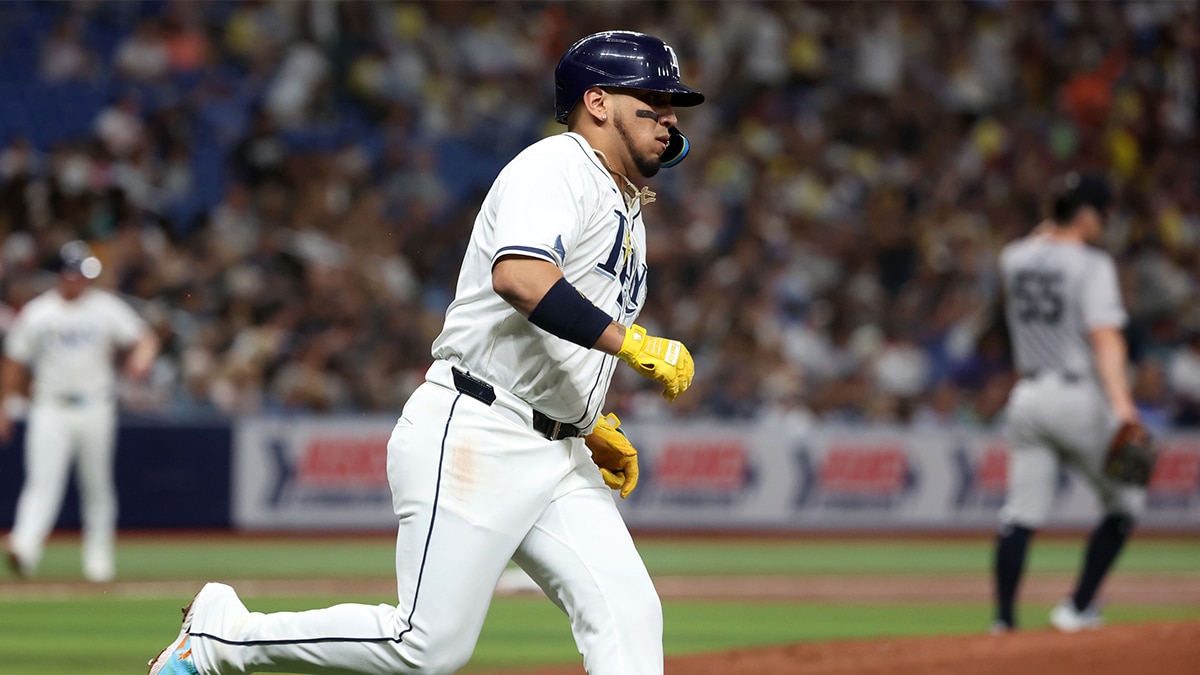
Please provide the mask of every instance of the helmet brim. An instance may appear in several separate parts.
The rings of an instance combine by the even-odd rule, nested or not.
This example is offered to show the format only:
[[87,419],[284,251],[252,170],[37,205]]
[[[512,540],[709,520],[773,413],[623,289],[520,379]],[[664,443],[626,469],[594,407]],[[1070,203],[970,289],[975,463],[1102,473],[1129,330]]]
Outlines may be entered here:
[[[673,80],[665,78],[661,81],[641,81],[635,84],[622,84],[600,83],[591,85],[584,90],[594,87],[619,87],[634,90],[671,94],[670,104],[674,107],[695,107],[705,102],[704,94]],[[568,109],[560,112],[556,117],[557,122],[566,123],[570,110]],[[578,104],[578,100],[574,103]]]
[[692,107],[700,105],[705,101],[705,97],[702,93],[686,88],[680,91],[671,91],[671,105],[674,107]]

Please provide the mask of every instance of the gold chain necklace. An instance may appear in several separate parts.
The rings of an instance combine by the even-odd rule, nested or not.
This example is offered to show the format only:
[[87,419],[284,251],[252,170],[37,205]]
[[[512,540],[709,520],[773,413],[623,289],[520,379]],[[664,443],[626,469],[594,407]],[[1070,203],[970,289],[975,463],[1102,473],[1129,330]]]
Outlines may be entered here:
[[595,153],[602,161],[609,172],[621,178],[624,182],[626,202],[627,208],[632,206],[635,200],[639,202],[642,206],[656,201],[656,193],[652,191],[647,187],[638,188],[623,174],[614,170],[606,156],[601,150],[592,149]]

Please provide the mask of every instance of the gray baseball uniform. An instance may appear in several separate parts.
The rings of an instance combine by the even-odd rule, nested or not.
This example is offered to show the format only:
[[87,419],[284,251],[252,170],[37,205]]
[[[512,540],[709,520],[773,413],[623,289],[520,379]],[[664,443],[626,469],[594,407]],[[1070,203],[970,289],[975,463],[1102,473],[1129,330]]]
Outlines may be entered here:
[[1000,263],[1006,304],[1005,309],[1017,372],[1022,376],[1011,394],[1007,412],[1007,431],[1011,445],[1008,497],[1001,512],[1002,521],[1035,529],[1043,525],[1050,511],[1060,463],[1075,468],[1092,485],[1106,512],[1139,515],[1145,501],[1144,490],[1118,484],[1100,471],[1104,452],[1117,424],[1097,377],[1088,331],[1100,327],[1122,327],[1127,318],[1120,296],[1115,266],[1108,254],[1086,245],[1033,236],[1012,242],[1001,252]]

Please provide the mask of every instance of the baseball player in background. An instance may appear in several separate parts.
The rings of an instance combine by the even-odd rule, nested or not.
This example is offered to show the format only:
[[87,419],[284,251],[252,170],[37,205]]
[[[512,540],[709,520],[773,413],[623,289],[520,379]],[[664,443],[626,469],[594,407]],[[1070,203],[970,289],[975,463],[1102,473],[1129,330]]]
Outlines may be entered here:
[[1137,423],[1138,415],[1126,378],[1127,347],[1121,331],[1127,319],[1119,291],[1115,263],[1107,253],[1090,245],[1100,237],[1111,190],[1101,177],[1072,173],[1063,178],[1053,193],[1051,219],[1029,236],[1006,245],[1000,256],[1006,319],[1020,380],[1009,397],[1006,432],[1011,446],[1007,499],[1001,511],[1002,526],[996,542],[994,564],[996,603],[994,633],[1016,628],[1015,601],[1030,538],[1045,522],[1052,505],[1060,464],[1074,468],[1096,492],[1105,514],[1089,539],[1083,566],[1074,593],[1051,611],[1051,624],[1069,633],[1101,624],[1094,602],[1099,586],[1125,543],[1146,499],[1144,489],[1118,482],[1104,473],[1101,466],[1111,437],[1123,422]]
[[141,379],[148,373],[159,351],[159,339],[131,307],[108,291],[91,287],[101,271],[101,264],[83,241],[73,241],[61,247],[57,286],[30,301],[20,311],[4,342],[4,357],[0,373],[0,388],[5,405],[0,408],[0,439],[7,443],[13,434],[10,403],[29,393],[28,423],[25,438],[25,481],[17,503],[14,526],[6,541],[7,563],[22,578],[35,575],[45,542],[57,519],[72,463],[76,463],[83,531],[82,561],[85,578],[99,583],[114,578],[114,543],[117,515],[117,502],[113,472],[117,412],[115,358],[118,351],[129,349],[124,362],[125,376]]
[[245,673],[259,670],[304,673],[454,673],[470,659],[495,587],[510,558],[516,561],[567,615],[587,671],[595,675],[659,674],[663,669],[661,606],[656,591],[617,509],[609,486],[627,496],[637,482],[636,452],[619,430],[619,419],[601,414],[611,377],[622,362],[661,385],[663,396],[672,401],[690,386],[694,364],[679,341],[650,336],[635,322],[646,298],[646,242],[643,207],[654,195],[635,183],[684,158],[688,145],[676,128],[675,108],[701,104],[704,96],[681,83],[676,55],[662,40],[644,34],[619,31],[589,35],[566,50],[555,70],[557,120],[569,130],[526,148],[502,170],[482,204],[462,263],[456,294],[432,350],[434,364],[407,403],[388,443],[388,473],[398,525],[396,566],[398,605],[343,605],[300,613],[251,614],[228,585],[205,584],[187,609],[181,634],[151,662],[150,674]]

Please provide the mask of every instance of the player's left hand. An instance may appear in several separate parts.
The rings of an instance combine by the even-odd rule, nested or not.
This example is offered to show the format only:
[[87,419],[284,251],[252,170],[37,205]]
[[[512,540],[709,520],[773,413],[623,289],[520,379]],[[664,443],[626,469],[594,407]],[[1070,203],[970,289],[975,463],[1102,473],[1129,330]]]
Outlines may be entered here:
[[636,487],[639,474],[637,452],[620,428],[620,420],[615,414],[609,413],[597,422],[592,433],[585,437],[585,443],[591,452],[593,460],[599,468],[606,485],[612,489],[619,490],[622,498],[627,498]]

